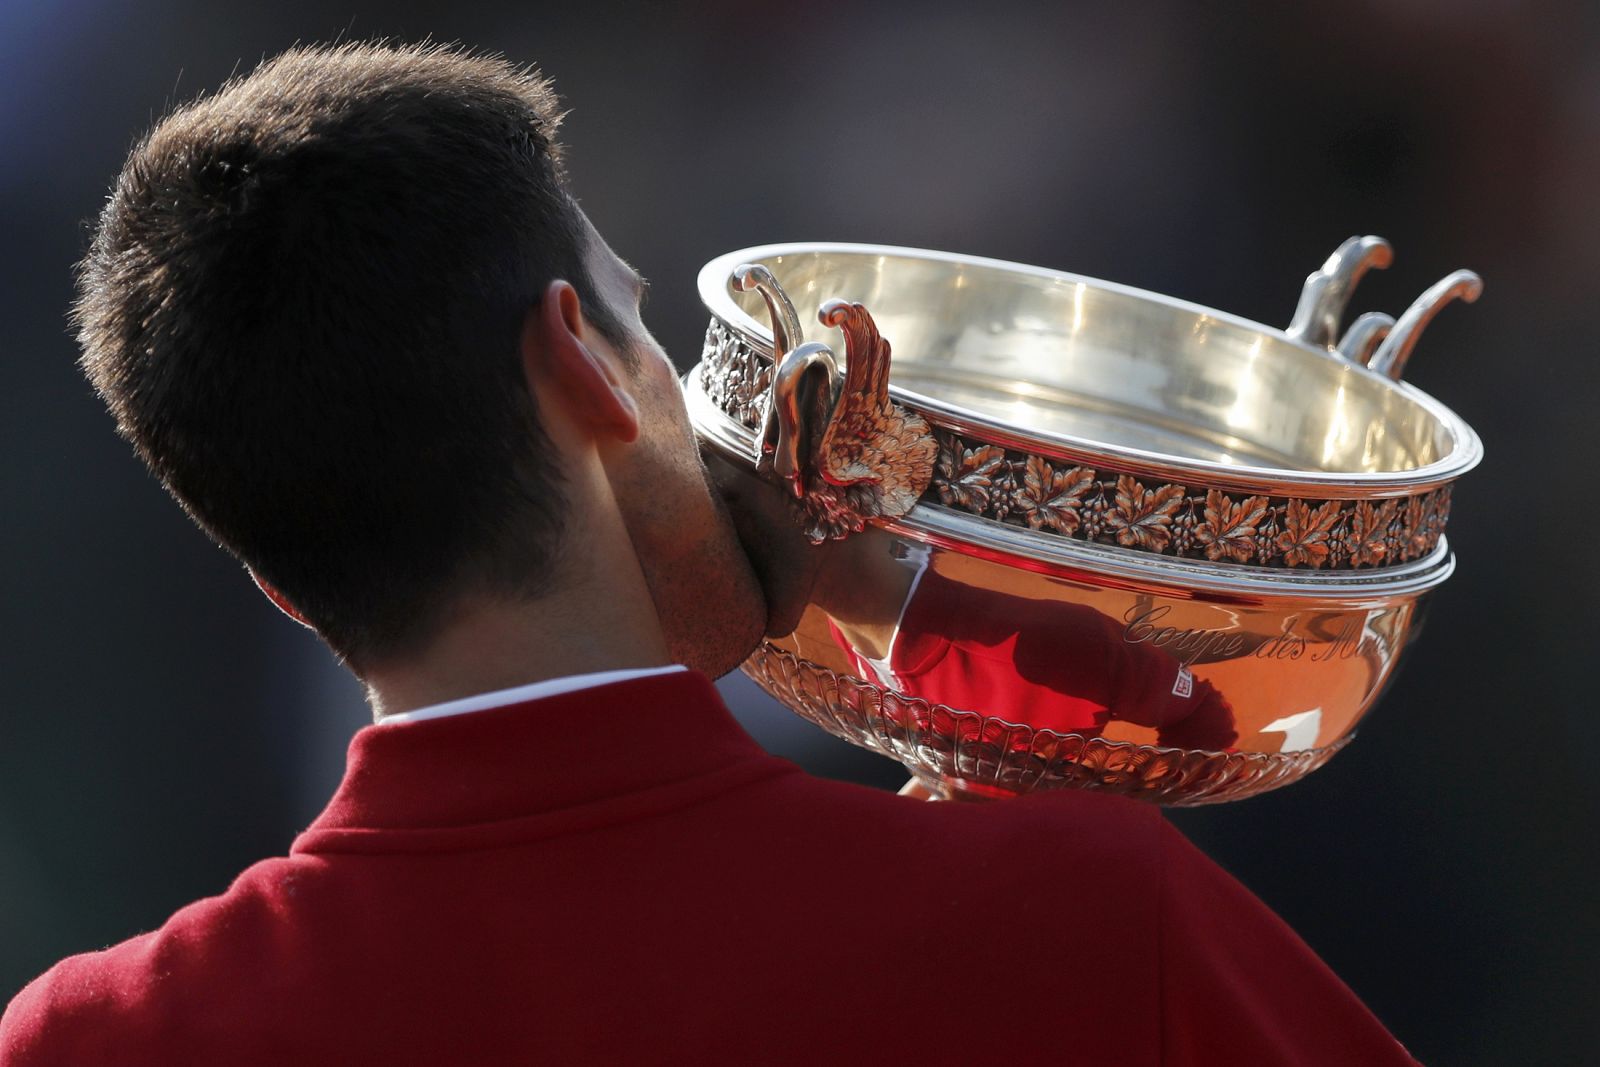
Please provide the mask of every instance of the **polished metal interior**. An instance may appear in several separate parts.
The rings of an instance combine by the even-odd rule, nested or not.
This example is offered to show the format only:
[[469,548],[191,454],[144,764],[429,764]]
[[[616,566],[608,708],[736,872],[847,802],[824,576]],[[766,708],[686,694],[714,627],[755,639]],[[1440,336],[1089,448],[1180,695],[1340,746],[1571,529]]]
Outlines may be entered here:
[[[746,250],[712,262],[701,275],[701,295],[713,313],[752,335],[770,335],[759,296],[731,291],[726,280],[735,260],[765,264],[800,307],[813,307],[833,297],[864,303],[894,347],[891,388],[898,399],[951,424],[1008,431],[1042,445],[1084,446],[1135,462],[1154,459],[1204,475],[1259,472],[1289,484],[1424,486],[1448,481],[1476,463],[1481,448],[1469,427],[1432,398],[1331,351],[1292,341],[1282,331],[1155,294],[1073,275],[964,256],[857,245],[777,245]],[[831,340],[828,330],[802,315],[807,340]]]

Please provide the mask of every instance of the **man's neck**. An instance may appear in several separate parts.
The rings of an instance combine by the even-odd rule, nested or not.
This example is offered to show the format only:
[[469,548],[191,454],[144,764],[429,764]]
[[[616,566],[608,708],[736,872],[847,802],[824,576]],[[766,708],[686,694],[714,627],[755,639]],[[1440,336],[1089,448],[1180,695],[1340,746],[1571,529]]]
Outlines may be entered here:
[[[569,444],[565,450],[566,527],[563,542],[553,554],[554,572],[549,588],[536,598],[462,594],[427,647],[364,671],[375,718],[558,677],[609,670],[663,666],[674,663],[650,587],[601,458],[593,448]],[[552,433],[562,425],[553,419]]]
[[502,689],[507,689],[557,677],[619,669],[665,666],[673,662],[663,642],[652,648],[649,642],[595,641],[592,632],[564,632],[519,620],[495,619],[496,612],[479,610],[455,626],[416,660],[368,675],[368,697],[377,718]]
[[673,662],[649,593],[632,555],[608,570],[598,566],[537,600],[475,599],[459,604],[439,634],[424,650],[366,672],[368,695],[375,719],[462,698],[564,676],[619,669],[665,666]]

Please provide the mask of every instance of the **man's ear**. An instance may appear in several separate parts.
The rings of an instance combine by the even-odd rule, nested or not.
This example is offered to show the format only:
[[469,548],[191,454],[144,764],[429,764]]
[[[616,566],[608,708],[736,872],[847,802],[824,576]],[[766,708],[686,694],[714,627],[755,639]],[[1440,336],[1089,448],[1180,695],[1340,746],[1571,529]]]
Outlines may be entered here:
[[274,586],[265,580],[252,568],[246,567],[247,571],[258,588],[277,608],[290,618],[309,629],[316,629],[295,606]]
[[639,411],[617,357],[584,318],[579,295],[571,284],[559,279],[549,283],[538,306],[526,317],[522,339],[522,356],[527,382],[548,381],[563,395],[565,413],[598,436],[607,436],[626,443],[638,438],[640,427]]

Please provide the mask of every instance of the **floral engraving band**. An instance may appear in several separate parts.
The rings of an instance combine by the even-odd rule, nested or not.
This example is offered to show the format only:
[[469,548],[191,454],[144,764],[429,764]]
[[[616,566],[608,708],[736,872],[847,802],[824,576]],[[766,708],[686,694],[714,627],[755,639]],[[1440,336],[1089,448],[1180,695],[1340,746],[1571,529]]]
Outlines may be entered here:
[[[1451,486],[1412,496],[1378,500],[1306,499],[1242,494],[1213,487],[1149,481],[1130,473],[1071,464],[969,438],[935,425],[938,459],[922,502],[1075,540],[1217,563],[1318,570],[1378,568],[1424,558],[1437,548],[1450,511]],[[700,386],[718,409],[749,428],[757,428],[771,375],[771,364],[720,320],[710,321],[700,369]]]
[[1451,487],[1405,498],[1369,501],[1309,500],[1236,494],[1210,488],[1145,482],[1132,475],[1072,465],[967,439],[938,427],[939,460],[926,500],[995,520],[1082,540],[1186,558],[1270,567],[1345,569],[1391,565],[1425,557],[1437,547],[1448,518]]
[[771,361],[759,357],[752,348],[714,317],[707,330],[700,367],[700,384],[707,397],[722,411],[751,430],[759,429],[763,411],[762,400],[771,385]]

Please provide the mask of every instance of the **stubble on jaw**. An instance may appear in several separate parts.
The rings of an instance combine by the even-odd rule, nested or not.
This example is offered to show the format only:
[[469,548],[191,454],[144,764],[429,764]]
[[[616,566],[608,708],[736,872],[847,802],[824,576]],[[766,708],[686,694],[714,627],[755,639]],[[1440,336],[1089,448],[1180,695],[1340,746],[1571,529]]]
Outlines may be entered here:
[[755,650],[764,635],[769,610],[765,593],[739,537],[727,504],[716,491],[707,468],[696,452],[696,463],[721,535],[717,541],[718,557],[712,561],[718,572],[728,577],[736,603],[744,605],[719,620],[714,614],[710,633],[706,633],[707,657],[714,660],[713,677],[734,670]]
[[730,519],[740,546],[765,599],[765,636],[776,638],[793,633],[810,601],[820,569],[832,545],[813,545],[803,532],[803,524],[791,497],[736,459],[730,459],[708,444],[702,448],[702,466],[707,469],[714,496]]
[[674,375],[671,389],[642,390],[642,414],[654,424],[647,447],[655,452],[626,490],[630,527],[635,531],[636,548],[672,657],[714,678],[735,669],[754,650],[763,635],[768,612],[765,594],[742,543],[732,516],[704,462]]

